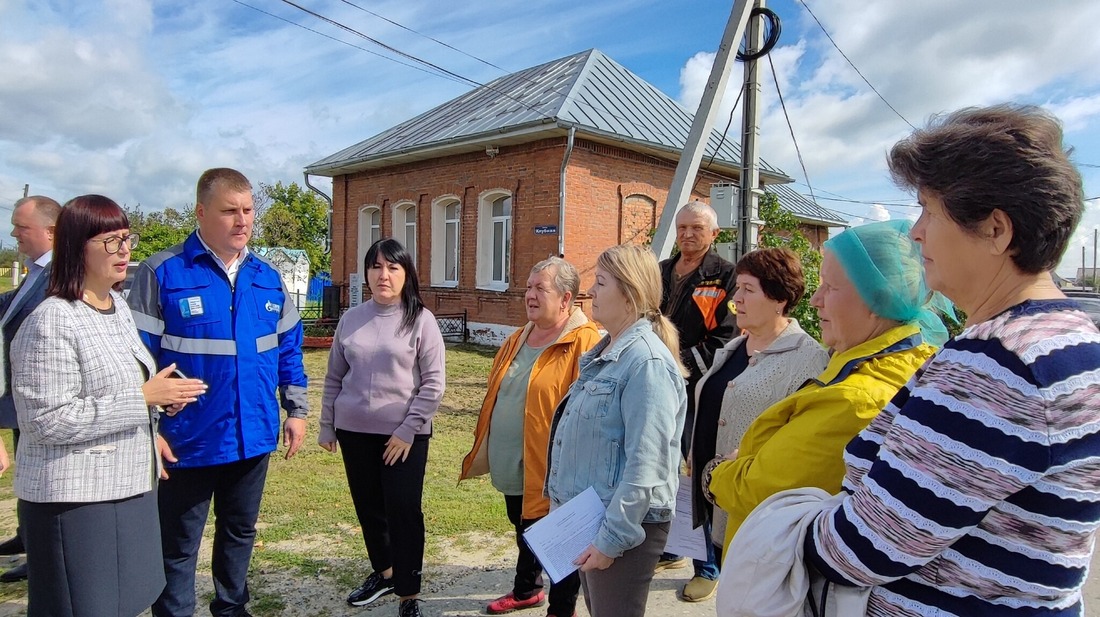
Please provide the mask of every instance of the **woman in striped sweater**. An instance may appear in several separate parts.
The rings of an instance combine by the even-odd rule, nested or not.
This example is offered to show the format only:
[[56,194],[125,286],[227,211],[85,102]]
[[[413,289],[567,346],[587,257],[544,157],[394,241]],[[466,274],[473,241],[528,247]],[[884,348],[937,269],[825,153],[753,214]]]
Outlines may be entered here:
[[1059,121],[1037,108],[1006,105],[951,113],[894,146],[888,160],[896,183],[917,191],[922,211],[910,235],[922,246],[928,284],[954,301],[967,315],[966,328],[927,362],[884,410],[846,449],[845,500],[815,518],[805,541],[805,559],[833,583],[871,588],[868,615],[979,615],[984,616],[1083,615],[1081,595],[1100,518],[1100,334],[1089,318],[1059,291],[1048,273],[1058,264],[1083,210],[1082,178],[1066,156]]

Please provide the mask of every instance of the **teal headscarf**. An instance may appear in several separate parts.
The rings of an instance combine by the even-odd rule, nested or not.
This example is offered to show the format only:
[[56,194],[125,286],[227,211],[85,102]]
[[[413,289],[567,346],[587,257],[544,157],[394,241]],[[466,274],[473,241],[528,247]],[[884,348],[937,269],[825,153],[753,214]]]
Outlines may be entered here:
[[892,220],[864,225],[847,230],[823,243],[825,248],[832,252],[863,300],[874,314],[902,323],[910,323],[919,327],[925,342],[939,347],[948,339],[948,333],[936,310],[955,318],[953,304],[940,294],[932,291],[926,285],[920,247],[908,236],[913,223],[907,220]]

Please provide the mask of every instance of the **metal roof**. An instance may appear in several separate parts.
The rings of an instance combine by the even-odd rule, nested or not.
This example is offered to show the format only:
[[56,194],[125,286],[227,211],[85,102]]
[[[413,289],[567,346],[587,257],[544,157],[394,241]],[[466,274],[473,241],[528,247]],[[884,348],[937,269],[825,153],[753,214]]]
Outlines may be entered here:
[[[533,133],[564,134],[569,127],[576,127],[578,133],[663,152],[677,159],[690,131],[693,115],[668,96],[599,51],[593,49],[507,75],[453,99],[377,135],[309,165],[305,170],[310,174],[332,176],[390,164],[438,156],[445,151],[473,151],[490,144],[501,145],[530,139]],[[704,161],[714,155],[714,165],[736,169],[740,167],[740,146],[712,129]],[[791,181],[784,172],[761,160],[761,172],[776,182]]]
[[762,187],[765,191],[776,195],[781,207],[790,212],[797,218],[804,221],[821,224],[830,227],[848,227],[850,223],[839,214],[821,206],[806,197],[789,186],[780,184],[769,184]]

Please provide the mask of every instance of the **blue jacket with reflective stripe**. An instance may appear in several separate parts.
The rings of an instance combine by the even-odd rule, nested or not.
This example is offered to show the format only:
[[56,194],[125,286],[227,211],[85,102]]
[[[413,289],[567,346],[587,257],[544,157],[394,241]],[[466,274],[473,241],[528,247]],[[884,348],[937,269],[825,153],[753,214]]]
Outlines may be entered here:
[[151,256],[138,267],[128,298],[140,335],[161,368],[175,362],[182,374],[204,380],[209,390],[173,417],[162,416],[159,429],[179,460],[170,467],[196,467],[229,463],[273,452],[279,444],[280,403],[290,417],[304,417],[308,409],[306,393],[307,380],[302,363],[302,328],[298,313],[276,270],[265,260],[249,252],[238,270],[235,287],[231,286],[223,267],[210,255],[194,232],[181,244]]

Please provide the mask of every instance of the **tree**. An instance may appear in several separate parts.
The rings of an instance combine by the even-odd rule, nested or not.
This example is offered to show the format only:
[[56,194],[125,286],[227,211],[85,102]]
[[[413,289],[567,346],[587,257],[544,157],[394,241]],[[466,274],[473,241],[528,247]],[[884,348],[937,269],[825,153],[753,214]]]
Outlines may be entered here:
[[809,334],[819,341],[821,335],[819,318],[816,310],[809,303],[809,298],[819,287],[822,255],[799,230],[797,219],[790,213],[781,208],[777,196],[766,192],[760,200],[759,207],[760,217],[764,222],[759,234],[758,243],[760,247],[783,247],[793,250],[799,257],[802,265],[806,290],[802,299],[790,312],[790,316],[798,320],[800,326]]
[[197,221],[193,207],[179,210],[170,207],[158,212],[143,212],[140,204],[132,208],[126,208],[126,213],[129,220],[131,233],[138,233],[141,239],[131,255],[131,261],[141,261],[158,252],[183,242],[197,226]]
[[280,247],[305,250],[309,258],[311,275],[330,269],[330,256],[325,249],[328,233],[328,205],[314,193],[294,183],[287,185],[278,182],[274,185],[261,184],[255,199],[257,206],[257,218],[253,236],[255,244],[270,247]]
[[10,267],[15,262],[20,262],[21,260],[18,250],[12,242],[12,246],[0,248],[0,267]]

